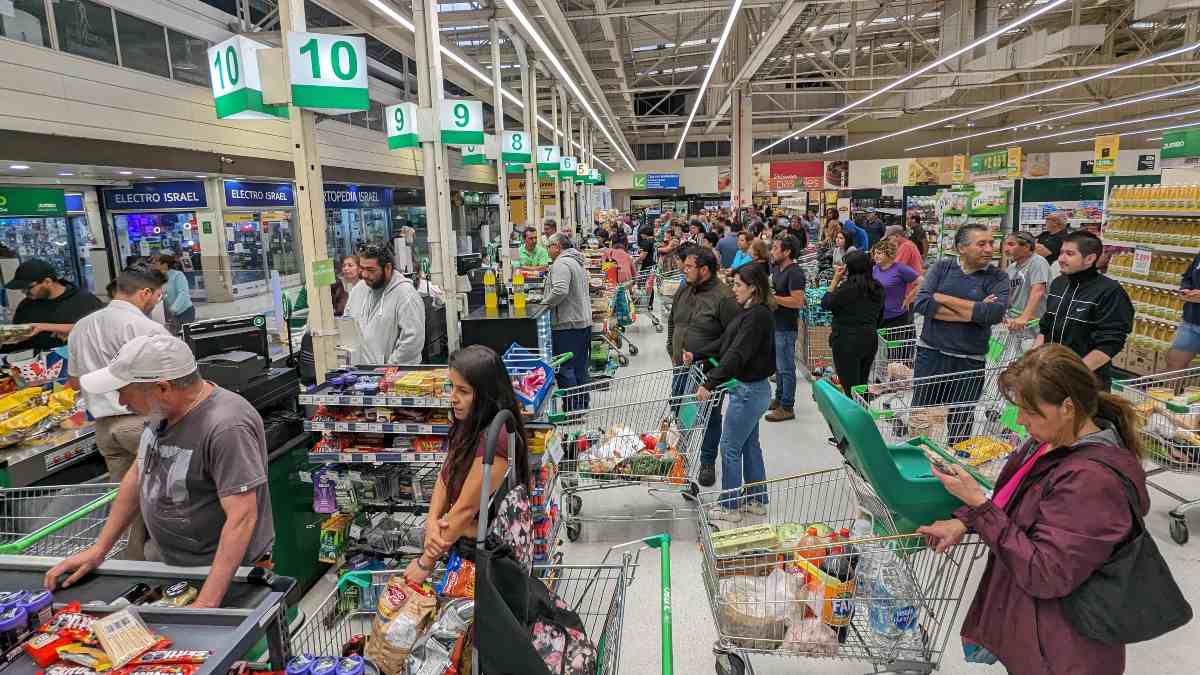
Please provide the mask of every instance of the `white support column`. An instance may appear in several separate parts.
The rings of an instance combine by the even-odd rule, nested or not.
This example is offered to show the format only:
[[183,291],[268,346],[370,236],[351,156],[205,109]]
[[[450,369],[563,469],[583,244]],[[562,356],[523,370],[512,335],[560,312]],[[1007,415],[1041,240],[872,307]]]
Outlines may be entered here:
[[[571,115],[570,100],[567,96],[564,88],[560,84],[557,88],[558,95],[562,102],[560,119],[555,122],[562,134],[561,138],[561,148],[560,152],[562,156],[575,155],[570,143]],[[564,202],[562,211],[564,226],[576,232],[576,220],[574,210],[574,184],[573,179],[567,178],[562,188]]]
[[[452,353],[460,347],[459,302],[456,263],[456,243],[451,220],[447,149],[441,141],[440,129],[434,128],[431,141],[421,140],[422,164],[429,244],[432,258],[431,272],[432,280],[446,291],[446,318],[448,351]],[[444,95],[437,6],[434,0],[412,0],[418,85],[418,104],[420,108],[433,111],[423,119],[438,120]]]
[[752,164],[753,141],[752,126],[752,97],[748,87],[742,87],[736,93],[731,112],[733,123],[733,140],[731,150],[731,204],[735,209],[748,207],[753,203],[752,196],[753,185]]
[[[334,325],[332,298],[325,285],[318,285],[315,278],[314,263],[328,259],[322,166],[318,152],[316,133],[316,114],[289,105],[289,127],[293,168],[295,177],[298,230],[304,279],[309,304],[308,331],[313,338],[314,364],[317,382],[323,382],[327,371],[335,367],[337,363],[335,350],[337,331]],[[307,32],[304,0],[279,0],[278,5],[283,52],[285,61],[284,72],[289,72],[286,60],[288,52],[287,32]]]
[[[597,187],[589,183],[588,188],[587,215],[585,222],[588,229],[589,236],[595,229],[594,219],[595,197]],[[599,165],[595,160],[595,141],[597,129],[589,123],[589,132],[587,146],[589,157],[591,156],[590,169],[599,170]]]
[[[580,214],[579,233],[584,236],[590,235],[592,229],[589,215],[590,193],[590,187],[585,181],[581,186],[581,196],[582,206],[579,210]],[[589,170],[595,167],[594,161],[589,151],[589,137],[590,122],[586,116],[581,115],[581,120],[579,132],[580,151],[582,156],[586,158]]]
[[528,88],[523,90],[525,98],[527,121],[527,133],[529,137],[532,162],[526,176],[528,194],[527,203],[530,213],[530,222],[540,230],[541,224],[541,206],[539,173],[537,165],[537,149],[540,142],[537,121],[538,109],[537,86],[538,71],[537,62],[533,60],[528,67]]
[[[554,186],[553,195],[557,213],[556,220],[560,227],[565,227],[565,222],[563,214],[561,191],[561,187],[558,176],[559,172],[554,171],[551,180]],[[550,121],[553,128],[558,130],[559,126],[559,102],[557,92],[557,88],[549,85],[548,90],[550,95],[551,105],[551,114]],[[548,145],[555,146],[559,144],[556,136],[552,130],[548,141]]]
[[503,278],[511,280],[512,268],[512,250],[511,243],[513,226],[509,216],[509,199],[507,185],[507,174],[504,162],[499,150],[504,133],[505,122],[504,117],[504,98],[502,94],[502,72],[500,58],[500,33],[498,21],[492,18],[489,22],[491,48],[493,90],[494,130],[498,151],[496,166],[499,205],[498,214],[501,246],[500,251]]

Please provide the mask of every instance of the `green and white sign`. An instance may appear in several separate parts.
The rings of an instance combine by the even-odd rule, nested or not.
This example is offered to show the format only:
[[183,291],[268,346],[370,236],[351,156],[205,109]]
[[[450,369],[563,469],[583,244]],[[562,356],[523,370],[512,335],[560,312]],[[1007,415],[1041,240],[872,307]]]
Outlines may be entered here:
[[486,150],[488,143],[488,136],[485,134],[485,143],[478,145],[468,145],[462,146],[463,165],[486,165],[488,161]]
[[483,123],[483,105],[481,101],[461,99],[443,99],[440,114],[440,125],[442,142],[450,145],[480,145],[484,144]]
[[548,171],[556,171],[560,169],[560,150],[558,146],[554,145],[539,145],[537,149],[537,163],[538,169]]
[[61,189],[12,187],[0,187],[0,216],[13,216],[34,217],[38,216],[53,217],[59,217],[65,215],[65,192]]
[[334,268],[334,260],[326,258],[320,260],[312,261],[311,266],[315,285],[319,287],[329,286],[333,284],[336,280]]
[[562,156],[560,160],[559,177],[566,179],[570,179],[577,176],[578,161],[576,157],[570,156]]
[[502,160],[511,163],[525,164],[532,162],[531,150],[528,135],[523,131],[504,131],[502,136],[501,151]]
[[207,54],[211,85],[214,98],[217,119],[275,119],[288,117],[288,107],[284,105],[264,105],[259,67],[256,52],[267,47],[242,36],[235,36],[208,49]]
[[1200,157],[1200,130],[1189,129],[1189,130],[1172,131],[1163,134],[1161,148],[1161,156],[1163,160],[1170,159]]
[[417,103],[407,102],[390,106],[385,109],[386,130],[389,149],[420,148],[420,141],[418,127]]
[[605,181],[599,169],[593,168],[589,170],[588,180],[588,184],[595,185],[602,185]]
[[633,177],[633,185],[634,189],[647,189],[647,181],[646,174],[642,173],[635,173]]
[[369,102],[365,38],[351,36],[288,32],[288,54],[292,102],[295,106],[331,115],[368,110]]
[[522,164],[511,164],[505,163],[505,174],[524,174],[525,170],[525,166]]

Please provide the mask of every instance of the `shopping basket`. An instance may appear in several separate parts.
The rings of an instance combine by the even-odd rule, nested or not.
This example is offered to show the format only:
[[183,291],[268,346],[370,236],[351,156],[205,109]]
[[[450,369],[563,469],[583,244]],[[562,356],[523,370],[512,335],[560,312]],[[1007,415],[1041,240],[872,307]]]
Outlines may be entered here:
[[924,437],[943,447],[977,470],[981,475],[992,481],[997,478],[1009,454],[1019,446],[1026,436],[1025,430],[1017,422],[1017,409],[1003,397],[997,381],[1005,366],[925,377],[891,381],[880,391],[868,385],[857,385],[851,392],[855,402],[867,410],[888,445],[900,444],[917,437]]
[[[67,557],[87,548],[95,542],[104,526],[117,493],[118,483],[0,489],[0,554],[57,557]],[[124,551],[127,543],[127,535],[123,535],[108,553],[109,557],[117,556]]]
[[[1113,382],[1112,391],[1131,402],[1142,420],[1140,427],[1141,440],[1150,458],[1157,466],[1146,474],[1148,478],[1163,473],[1200,474],[1200,367]],[[1178,502],[1178,506],[1170,511],[1170,535],[1175,542],[1183,546],[1190,536],[1185,513],[1200,506],[1200,499],[1189,500],[1148,479],[1147,484]]]
[[[564,518],[568,539],[575,542],[580,535],[583,521],[618,522],[672,520],[691,515],[693,510],[659,497],[664,493],[697,495],[696,477],[700,467],[700,451],[712,406],[721,404],[721,389],[702,402],[695,394],[705,378],[700,365],[692,364],[654,372],[590,383],[582,386],[556,390],[550,421],[556,424],[566,452],[559,466],[563,494]],[[582,492],[636,486],[649,486],[649,494],[661,503],[650,513],[632,513],[626,504],[618,511],[582,517]],[[677,457],[659,447],[663,443],[677,451]],[[658,463],[651,462],[652,453],[662,457]]]
[[[751,655],[796,658],[824,658],[863,661],[890,672],[931,672],[939,666],[956,623],[974,563],[986,553],[986,546],[972,535],[943,555],[928,549],[923,534],[878,536],[873,522],[858,506],[850,468],[838,468],[767,481],[733,491],[704,493],[700,500],[707,505],[742,495],[742,489],[761,490],[768,496],[767,515],[734,530],[721,531],[701,509],[699,523],[703,555],[702,576],[719,637],[714,647],[718,674],[733,675],[747,673]],[[820,527],[816,540],[799,539],[810,525]],[[831,540],[827,532],[853,531],[847,539]]]

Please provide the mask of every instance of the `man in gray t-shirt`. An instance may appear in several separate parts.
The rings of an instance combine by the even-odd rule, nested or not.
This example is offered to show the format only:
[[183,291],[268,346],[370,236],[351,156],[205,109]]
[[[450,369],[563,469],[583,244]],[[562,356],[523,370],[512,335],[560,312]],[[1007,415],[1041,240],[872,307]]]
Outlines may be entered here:
[[1025,330],[1030,322],[1041,318],[1046,308],[1046,294],[1050,278],[1050,266],[1046,259],[1034,252],[1036,240],[1030,233],[1021,231],[1008,234],[1004,243],[1005,254],[1009,261],[1007,271],[1010,283],[1009,305],[1005,322],[1010,331],[1015,332]]
[[261,417],[244,398],[201,379],[190,349],[181,341],[169,335],[149,335],[131,339],[107,367],[84,375],[79,381],[86,392],[96,395],[118,390],[120,403],[135,413],[153,418],[141,435],[136,471],[129,471],[121,483],[109,517],[94,546],[67,559],[47,573],[47,588],[54,588],[60,576],[71,573],[63,585],[69,585],[100,564],[139,509],[149,533],[145,557],[178,566],[209,566],[211,570],[192,607],[219,607],[238,567],[268,562],[275,537],[267,478],[266,442]]

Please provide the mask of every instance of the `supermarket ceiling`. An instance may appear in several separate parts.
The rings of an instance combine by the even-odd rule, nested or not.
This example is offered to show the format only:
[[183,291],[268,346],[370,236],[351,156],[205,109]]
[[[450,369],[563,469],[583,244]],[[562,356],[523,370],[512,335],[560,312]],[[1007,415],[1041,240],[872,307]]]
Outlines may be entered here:
[[[541,64],[539,113],[551,117],[547,78],[561,79],[557,60],[608,134],[598,134],[597,155],[614,169],[625,169],[623,157],[636,161],[678,157],[709,164],[704,144],[731,140],[731,106],[750,100],[756,149],[762,155],[824,154],[828,158],[891,157],[972,152],[1018,140],[1030,151],[1082,149],[1087,138],[1103,132],[1129,134],[1121,144],[1149,148],[1161,128],[1200,120],[1200,60],[1189,46],[1200,44],[1200,4],[1193,0],[959,0],[952,2],[899,0],[487,0],[440,3],[441,44],[458,58],[444,59],[446,78],[469,94],[491,102],[491,90],[478,75],[491,73],[490,18],[499,18],[534,51],[540,42],[552,53],[532,56]],[[394,17],[412,18],[409,0],[308,0],[310,24],[366,33],[382,77],[413,76],[396,62],[414,56],[412,35]],[[520,96],[519,62],[513,44],[502,31],[500,57],[505,88]],[[271,29],[271,0],[241,0],[266,20],[245,30]],[[569,85],[565,93],[577,112],[587,114]]]

